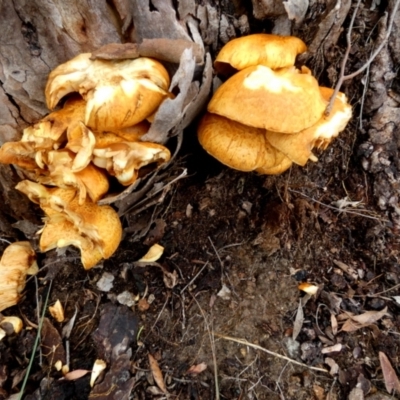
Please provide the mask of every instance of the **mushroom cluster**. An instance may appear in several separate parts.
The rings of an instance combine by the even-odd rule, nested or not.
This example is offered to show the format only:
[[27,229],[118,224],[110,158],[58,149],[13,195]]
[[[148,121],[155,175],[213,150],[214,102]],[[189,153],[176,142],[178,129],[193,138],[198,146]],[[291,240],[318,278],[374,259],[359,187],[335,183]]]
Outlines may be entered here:
[[125,186],[132,185],[138,178],[140,169],[150,164],[158,166],[170,160],[170,150],[161,144],[142,141],[141,137],[148,132],[154,114],[165,99],[174,97],[169,91],[170,77],[164,66],[152,58],[142,57],[131,59],[106,60],[93,58],[91,53],[84,53],[59,66],[50,73],[45,91],[48,108],[52,110],[66,97],[63,107],[51,113],[35,124],[25,129],[20,141],[5,143],[0,150],[0,162],[17,165],[25,170],[25,175],[30,179],[18,183],[17,188],[40,206],[46,215],[40,241],[41,251],[72,245],[80,248],[83,266],[88,269],[97,264],[101,259],[110,257],[116,250],[121,239],[122,228],[117,213],[109,206],[100,206],[96,203],[106,195],[110,187],[110,178]]
[[297,55],[306,51],[306,45],[298,38],[289,36],[285,37],[269,34],[255,34],[232,40],[222,48],[214,63],[217,73],[226,76],[232,75],[217,89],[208,105],[207,112],[200,122],[198,129],[198,137],[201,144],[207,152],[229,167],[243,171],[255,171],[262,174],[278,174],[284,172],[294,163],[304,166],[308,160],[317,161],[316,156],[311,152],[314,147],[324,149],[346,126],[352,115],[352,110],[344,93],[337,93],[331,112],[326,116],[325,111],[334,90],[320,86],[307,67],[303,66],[299,69],[294,66]]

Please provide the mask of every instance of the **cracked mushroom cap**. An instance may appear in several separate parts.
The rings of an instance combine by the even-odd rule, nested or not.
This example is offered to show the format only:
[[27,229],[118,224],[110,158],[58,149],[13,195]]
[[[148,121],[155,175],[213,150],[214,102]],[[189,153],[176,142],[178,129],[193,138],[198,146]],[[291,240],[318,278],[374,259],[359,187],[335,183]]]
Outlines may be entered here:
[[118,215],[114,209],[107,205],[100,206],[88,199],[84,204],[80,204],[75,197],[72,201],[67,204],[61,212],[57,212],[48,216],[45,220],[45,225],[42,231],[40,242],[41,251],[47,251],[54,248],[72,245],[80,249],[82,262],[85,269],[89,269],[96,265],[102,259],[108,259],[117,249],[122,237],[122,227]]
[[163,100],[169,96],[168,88],[170,83],[170,79],[168,73],[162,64],[155,60],[144,57],[131,60],[90,60],[91,53],[80,55],[58,67],[50,73],[45,92],[48,108],[53,109],[62,97],[72,92],[79,92],[86,101],[85,124],[89,127],[100,131],[117,129],[131,126],[145,119],[156,111]]
[[145,120],[133,126],[117,130],[110,132],[96,132],[96,148],[104,148],[112,144],[116,143],[120,143],[122,139],[122,141],[132,142],[139,141],[143,135],[147,133],[150,127],[150,123],[146,120]]
[[72,163],[71,169],[74,173],[82,170],[88,166],[92,158],[93,150],[96,143],[96,139],[94,133],[89,129],[81,122],[80,122],[68,130],[67,135],[68,142],[65,148],[71,151],[76,154]]
[[74,224],[64,217],[54,218],[48,218],[45,227],[42,232],[40,240],[40,248],[43,252],[58,248],[66,247],[71,245],[79,249],[81,253],[81,261],[85,269],[88,270],[100,262],[103,258],[102,252],[100,246],[96,244],[88,238],[81,234]]
[[[331,111],[328,116],[324,115],[312,126],[294,135],[268,131],[266,133],[266,138],[269,143],[287,156],[295,163],[299,165],[304,166],[309,159],[317,161],[316,157],[313,155],[312,150],[315,147],[325,149],[329,144],[340,132],[344,130],[352,115],[352,107],[348,103],[345,94],[339,92],[335,100]],[[325,100],[329,101],[334,91],[332,88],[320,87],[321,93]]]
[[83,204],[79,204],[79,198],[74,189],[49,188],[34,182],[23,180],[15,187],[25,194],[34,202],[40,205],[46,215],[44,227],[41,231],[40,245],[41,251],[47,251],[51,249],[72,245],[81,249],[82,262],[86,270],[91,268],[101,260],[109,258],[117,249],[122,237],[122,227],[118,215],[114,209],[107,205],[98,205],[87,198]]
[[37,181],[43,184],[54,186],[67,189],[72,188],[77,189],[79,193],[79,200],[81,204],[85,201],[87,194],[95,203],[108,192],[109,186],[108,178],[105,172],[90,163],[84,168],[78,171],[73,171],[73,165],[75,158],[75,154],[68,150],[54,150],[48,152],[43,162],[48,169],[48,174],[42,175],[37,177]]
[[36,153],[34,144],[30,142],[20,142],[7,142],[2,145],[0,149],[0,163],[7,164],[13,164],[25,169],[30,170],[35,170],[40,169],[35,159]]
[[140,168],[153,163],[160,165],[170,160],[171,155],[169,150],[164,146],[156,143],[135,141],[136,142],[129,142],[122,140],[122,141],[111,144],[103,148],[95,148],[93,152],[94,156],[93,163],[100,168],[106,168],[109,173],[117,178],[122,185],[127,186],[136,181]]
[[[85,114],[86,102],[79,96],[75,96],[66,101],[62,109],[52,112],[35,124],[24,129],[21,141],[26,142],[34,142],[36,146],[36,149],[50,150],[59,148],[62,143],[66,138],[67,129],[74,126],[77,123],[84,120]],[[48,143],[52,143],[49,147]]]
[[156,111],[164,99],[168,97],[168,93],[160,88],[148,79],[142,79],[138,80],[121,81],[118,86],[110,85],[97,86],[86,95],[87,102],[85,122],[90,127],[97,130],[113,130],[122,127],[128,127],[138,123],[145,119]]
[[0,312],[7,308],[16,304],[20,301],[21,294],[25,287],[26,274],[36,274],[37,272],[36,255],[29,242],[27,241],[13,243],[6,248],[0,260]]
[[208,111],[252,127],[261,128],[277,132],[294,133],[299,132],[315,124],[322,116],[326,108],[327,104],[320,92],[317,80],[312,76],[292,68],[276,71],[264,66],[257,66],[244,69],[231,77],[217,89],[208,106]]
[[256,171],[262,174],[278,174],[290,167],[291,163],[284,154],[270,145],[265,137],[265,129],[253,128],[228,119],[215,114],[207,113],[202,119],[198,128],[198,137],[201,144],[206,151],[222,163],[230,167],[242,171]]
[[41,184],[28,180],[22,180],[17,184],[15,188],[24,194],[33,202],[39,205],[46,215],[50,215],[62,212],[69,203],[76,197],[77,193],[76,189],[49,188]]
[[297,55],[306,51],[307,47],[301,39],[291,36],[282,36],[271,34],[258,33],[234,39],[228,42],[220,51],[214,63],[215,68],[217,72],[226,75],[230,75],[235,70],[241,70],[247,67],[261,65],[266,66],[272,69],[278,69],[293,66]]

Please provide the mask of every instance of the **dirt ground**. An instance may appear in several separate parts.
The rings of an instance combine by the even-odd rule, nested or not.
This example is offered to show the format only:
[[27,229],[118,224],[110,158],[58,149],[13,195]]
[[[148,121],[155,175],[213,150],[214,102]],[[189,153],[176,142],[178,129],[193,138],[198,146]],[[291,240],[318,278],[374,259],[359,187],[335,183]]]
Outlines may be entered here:
[[[400,321],[398,314],[399,304],[394,296],[399,295],[398,237],[392,232],[388,223],[373,207],[365,182],[365,174],[354,159],[347,165],[342,148],[353,141],[351,128],[316,162],[303,169],[295,167],[280,177],[268,177],[236,172],[222,166],[208,156],[194,140],[195,131],[187,131],[193,138],[183,150],[188,155],[177,164],[188,169],[189,177],[178,182],[159,207],[157,220],[147,237],[147,245],[157,241],[166,249],[160,263],[167,271],[177,273],[175,286],[169,289],[164,282],[162,270],[154,266],[140,267],[133,263],[145,253],[148,246],[132,241],[130,235],[126,235],[117,254],[100,268],[85,272],[81,267],[76,252],[70,249],[61,257],[49,253],[43,258],[44,271],[39,274],[38,295],[44,299],[50,278],[52,282],[49,305],[59,299],[65,308],[67,320],[78,310],[76,321],[69,338],[70,370],[91,369],[95,358],[105,358],[111,365],[117,361],[110,355],[111,348],[103,343],[111,332],[98,334],[101,318],[114,318],[109,324],[124,337],[128,331],[131,360],[128,367],[119,367],[112,373],[117,385],[131,378],[134,389],[131,399],[162,398],[149,369],[148,353],[155,355],[172,398],[205,399],[216,398],[216,376],[221,399],[345,399],[357,385],[367,393],[386,392],[378,357],[380,351],[387,355],[394,366],[398,365]],[[65,348],[66,340],[52,332],[42,341],[43,363],[42,368],[35,362],[28,382],[27,399],[86,399],[90,394],[89,375],[73,381],[60,380],[61,374],[50,367],[55,355],[45,351],[47,340]],[[36,333],[34,328],[0,342],[2,359],[7,361],[4,389],[9,390],[25,370]],[[388,313],[371,325],[348,332],[334,331],[332,317],[351,313],[358,314],[386,309]],[[35,283],[32,279],[27,286],[25,298],[18,307],[7,310],[6,314],[19,314],[33,326],[36,319],[35,312]],[[300,282],[311,282],[319,287],[318,294],[310,298],[303,308],[304,316],[296,341],[292,339],[299,302],[304,295],[297,287]],[[249,344],[256,345],[307,365],[324,369],[328,372],[315,371],[265,353]],[[99,290],[98,283],[106,272],[115,278],[112,288]],[[127,307],[118,295],[129,292],[135,300],[133,306]],[[49,317],[47,324],[60,333],[65,324],[59,324]],[[190,367],[203,364],[208,367],[202,373],[190,373]],[[337,373],[330,374],[327,359],[333,360]],[[354,203],[341,208],[337,202],[345,198]],[[235,342],[225,337],[247,340],[250,344]],[[349,270],[345,271],[334,262],[342,262]],[[123,315],[122,322],[114,319],[119,312]],[[121,398],[103,394],[100,398]],[[131,320],[132,326],[126,326],[126,318]],[[126,223],[136,222],[140,215]]]
[[[187,175],[174,183],[155,206],[127,212],[122,219],[125,231],[122,243],[112,258],[90,271],[82,269],[77,251],[72,248],[38,255],[39,275],[28,280],[22,301],[17,306],[4,310],[3,315],[17,315],[23,319],[25,327],[19,335],[9,335],[0,342],[0,399],[8,399],[20,391],[37,335],[38,314],[49,292],[49,306],[60,300],[65,310],[66,322],[58,323],[46,312],[37,354],[29,371],[24,399],[176,399],[284,399],[288,400],[395,399],[398,394],[388,394],[388,363],[394,368],[391,380],[393,389],[399,384],[395,375],[400,376],[400,243],[395,206],[382,206],[384,193],[376,182],[386,182],[382,176],[385,171],[366,167],[371,153],[365,145],[369,141],[386,149],[393,164],[393,188],[398,186],[398,142],[390,145],[375,142],[367,128],[375,114],[362,112],[362,87],[360,78],[347,83],[343,89],[354,106],[354,118],[346,129],[324,153],[316,152],[318,162],[310,162],[303,168],[295,166],[280,176],[263,176],[229,169],[210,157],[196,141],[196,121],[185,131],[183,146],[176,161],[165,174],[169,181],[186,171]],[[19,204],[10,214],[5,207],[0,211],[1,251],[7,246],[6,241],[29,240],[38,249],[37,228],[40,224],[41,212],[10,187],[2,200],[8,208],[10,199]],[[383,13],[382,6],[374,12],[358,15],[356,32],[365,38]],[[341,50],[336,47],[328,63],[331,68],[320,73],[320,83],[329,86],[337,77]],[[165,247],[162,259],[143,265],[137,262],[155,242]],[[106,360],[107,367],[93,387],[88,383],[95,359]],[[349,61],[349,71],[365,59],[366,50],[356,43]],[[58,359],[69,366],[70,375],[65,376],[53,367]],[[308,295],[298,287],[306,282],[317,289],[316,294]],[[316,56],[308,63],[316,72],[322,67]],[[9,183],[12,170],[2,167],[1,175]],[[395,91],[399,86],[398,68],[390,87]],[[377,93],[372,90],[365,100],[369,108]],[[311,33],[304,26],[298,32],[305,40]],[[255,23],[252,30],[261,30]]]

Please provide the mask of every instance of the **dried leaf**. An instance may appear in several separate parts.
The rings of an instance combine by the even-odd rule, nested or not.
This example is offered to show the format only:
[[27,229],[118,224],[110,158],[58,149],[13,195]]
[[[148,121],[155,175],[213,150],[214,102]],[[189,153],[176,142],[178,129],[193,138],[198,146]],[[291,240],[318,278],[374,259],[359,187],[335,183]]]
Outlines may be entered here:
[[400,304],[400,296],[392,296],[392,298],[397,302],[395,303]]
[[162,391],[165,395],[167,392],[167,388],[166,388],[161,369],[160,368],[156,359],[150,354],[148,356],[149,360],[150,368],[155,381],[158,386]]
[[346,209],[350,207],[356,208],[358,205],[362,204],[362,201],[352,201],[347,197],[344,198],[337,201],[332,202],[331,205],[332,205],[342,210],[342,209]]
[[137,261],[142,262],[154,262],[158,260],[162,255],[164,251],[164,247],[156,243],[152,246],[150,248],[146,254],[140,259]]
[[335,352],[340,352],[342,350],[343,346],[341,343],[338,343],[334,345],[329,347],[323,348],[321,351],[322,354],[327,354]]
[[163,281],[167,288],[171,288],[175,287],[178,281],[178,275],[176,271],[170,272],[161,264],[157,262],[138,262],[140,261],[132,263],[136,267],[138,267],[155,266],[160,268],[162,270],[163,274]]
[[365,327],[371,325],[376,322],[384,316],[387,315],[387,306],[384,310],[378,311],[368,311],[362,314],[354,316],[350,316],[346,321],[342,327],[340,331],[352,332]]
[[290,0],[282,2],[287,13],[290,20],[295,20],[297,24],[301,23],[303,21],[307,11],[309,5],[309,1],[307,0]]
[[204,362],[201,363],[196,365],[191,366],[187,372],[186,372],[187,374],[196,375],[202,372],[207,369],[207,364]]
[[217,294],[217,296],[222,298],[224,300],[230,300],[231,298],[231,290],[224,284],[223,284],[221,289],[220,290]]
[[341,269],[346,273],[353,279],[356,280],[358,279],[358,275],[357,271],[353,268],[342,262],[341,261],[333,260],[333,263]]
[[93,387],[97,378],[106,367],[107,365],[105,361],[100,359],[96,359],[98,360],[95,360],[92,371],[90,382],[90,386]]
[[52,324],[48,318],[44,318],[43,323],[41,335],[41,342],[40,342],[43,354],[47,360],[50,365],[51,365],[61,359],[62,365],[66,365],[66,353],[64,348],[62,339],[58,331]]
[[68,339],[69,339],[71,333],[73,328],[78,311],[76,304],[75,306],[75,311],[73,316],[65,325],[62,330],[62,337]]
[[337,334],[338,330],[338,323],[336,318],[334,314],[331,314],[331,322],[332,332],[334,336]]
[[125,44],[117,43],[109,43],[92,52],[90,59],[93,60],[98,59],[113,60],[134,59],[140,56],[138,49],[138,45],[134,43],[123,43]]
[[299,304],[295,320],[294,324],[293,329],[292,339],[295,340],[299,334],[302,328],[304,320],[304,314],[302,304],[300,300]]
[[49,306],[49,311],[53,318],[58,322],[63,322],[64,320],[64,310],[62,305],[60,301],[58,299],[55,304],[53,306]]
[[329,373],[333,376],[337,375],[339,371],[339,367],[337,363],[331,358],[330,357],[326,357],[324,361],[330,368],[330,372]]
[[63,375],[66,380],[75,380],[79,379],[87,374],[91,372],[90,370],[78,369],[67,373],[67,374]]
[[377,322],[379,319],[386,315],[390,316],[391,315],[387,313],[387,308],[386,306],[383,310],[379,311],[368,311],[362,314],[354,316],[351,317],[351,319],[359,323],[364,324],[369,324]]
[[386,390],[387,390],[390,395],[394,390],[398,392],[400,395],[400,382],[397,376],[395,371],[392,366],[388,358],[385,353],[381,352],[379,352],[379,358],[384,378]]
[[168,98],[164,100],[156,112],[154,120],[148,132],[142,136],[141,140],[159,143],[165,143],[169,136],[174,136],[174,132],[185,114],[185,110],[196,96],[198,93],[199,82],[192,82],[196,65],[191,49],[189,47],[183,51],[178,69],[172,78],[169,90],[172,92],[179,88],[179,93],[174,99]]
[[307,293],[307,294],[314,295],[318,292],[319,287],[315,285],[305,282],[298,285],[298,289],[303,291]]
[[354,387],[349,394],[348,400],[364,400],[364,394],[362,389],[357,387]]

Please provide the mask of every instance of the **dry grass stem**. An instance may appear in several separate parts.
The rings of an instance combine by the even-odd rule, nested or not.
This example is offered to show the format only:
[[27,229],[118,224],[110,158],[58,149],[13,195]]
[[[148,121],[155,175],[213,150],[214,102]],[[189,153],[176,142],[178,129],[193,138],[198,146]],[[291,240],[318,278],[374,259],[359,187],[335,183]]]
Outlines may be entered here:
[[253,348],[264,352],[277,358],[279,358],[285,360],[289,362],[305,368],[320,372],[328,373],[330,372],[322,368],[314,367],[307,365],[280,354],[278,353],[273,352],[260,346],[247,341],[247,340],[231,337],[216,333],[214,333],[214,336],[227,340],[231,341],[248,346]]
[[207,261],[199,271],[191,280],[180,292],[181,294],[191,285],[192,285],[197,278],[206,267],[208,265],[209,261]]
[[215,396],[215,400],[220,400],[219,387],[218,374],[218,370],[216,358],[215,342],[214,338],[215,334],[212,327],[211,330],[204,311],[201,307],[197,300],[194,296],[192,296],[194,301],[195,301],[203,317],[205,323],[209,338],[212,355],[214,371]]
[[[323,206],[339,212],[341,213],[345,213],[354,215],[379,221],[380,222],[390,222],[389,220],[382,218],[375,217],[371,215],[361,213],[353,211],[351,211],[347,209],[341,209],[321,202],[309,196],[308,196],[301,192],[293,189],[287,189],[291,192],[299,194],[308,199],[314,202]],[[369,210],[364,210],[367,211]]]

